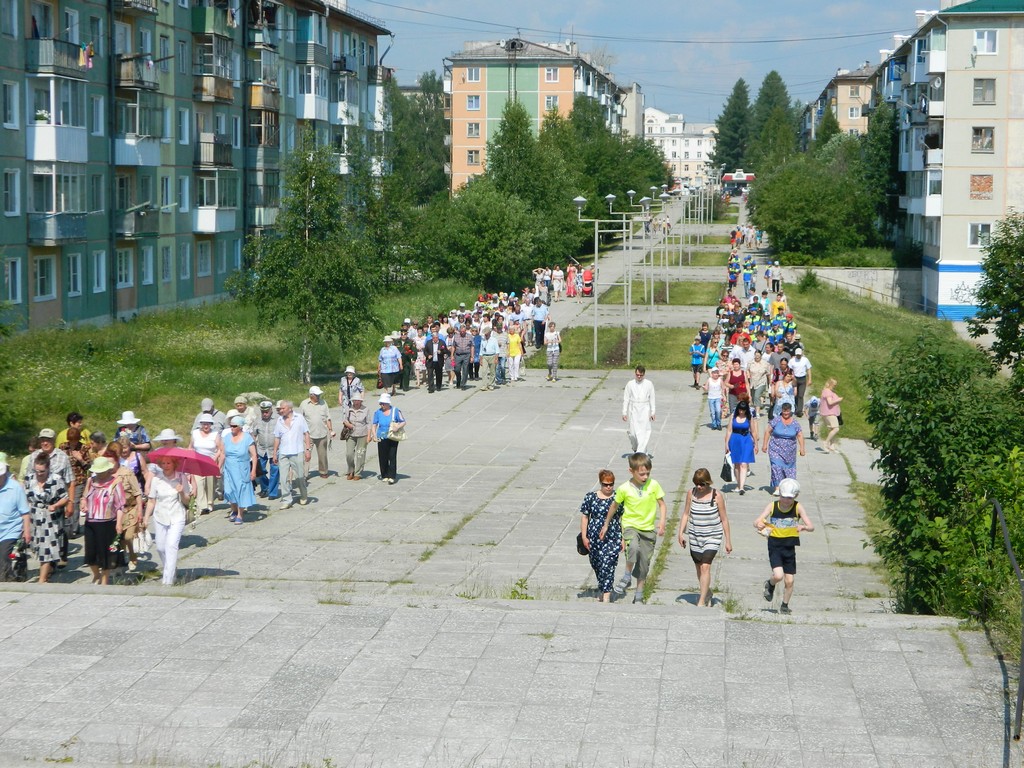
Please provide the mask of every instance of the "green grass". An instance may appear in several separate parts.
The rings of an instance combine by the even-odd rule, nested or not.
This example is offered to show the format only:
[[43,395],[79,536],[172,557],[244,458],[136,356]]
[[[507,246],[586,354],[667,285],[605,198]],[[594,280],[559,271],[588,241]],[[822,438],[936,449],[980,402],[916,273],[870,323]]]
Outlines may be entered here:
[[[671,281],[668,286],[668,304],[674,306],[713,306],[724,292],[724,283],[681,281]],[[624,286],[614,286],[604,293],[598,301],[602,304],[624,304]],[[634,305],[649,305],[648,293],[644,281],[633,281],[632,298]],[[666,305],[666,282],[656,280],[654,284],[654,304]]]
[[704,244],[729,245],[731,241],[729,235],[705,235],[701,242]]
[[[28,437],[44,427],[63,429],[67,412],[74,409],[86,415],[85,427],[111,435],[122,410],[134,410],[151,435],[168,426],[187,435],[202,398],[211,397],[223,412],[232,407],[232,400],[239,392],[260,392],[273,399],[286,398],[298,401],[306,397],[306,388],[298,380],[298,348],[286,340],[289,328],[277,329],[259,326],[254,309],[228,301],[204,306],[144,315],[133,320],[104,327],[82,326],[65,330],[49,329],[18,334],[0,344],[0,353],[17,360],[16,375],[10,378],[3,402],[12,426],[0,435],[0,449],[15,455],[23,454]],[[374,312],[381,319],[341,351],[337,346],[319,345],[314,349],[314,378],[323,383],[336,380],[345,364],[354,364],[359,371],[373,370],[383,331],[399,328],[403,317],[420,318],[471,300],[479,293],[472,285],[453,281],[441,281],[409,288],[403,294],[384,297]],[[328,384],[328,402],[334,401]]]
[[[593,327],[577,326],[562,331],[562,349],[560,364],[561,369],[603,369],[626,367],[626,332],[624,328],[598,328],[598,365],[593,365]],[[643,364],[650,370],[689,370],[688,348],[697,329],[633,328],[631,355],[632,365]]]
[[832,254],[816,254],[793,253],[789,252],[777,254],[777,258],[787,265],[802,266],[877,268],[894,268],[900,266],[897,256],[892,250],[884,248],[870,248],[866,247]]
[[[719,266],[723,268],[723,285],[725,281],[725,268],[728,258],[728,252],[714,252],[695,250],[691,252],[684,245],[682,253],[677,250],[673,250],[666,256],[659,250],[653,254],[655,266],[661,266],[664,262],[669,266]],[[653,255],[649,253],[645,258],[644,263],[649,263]]]

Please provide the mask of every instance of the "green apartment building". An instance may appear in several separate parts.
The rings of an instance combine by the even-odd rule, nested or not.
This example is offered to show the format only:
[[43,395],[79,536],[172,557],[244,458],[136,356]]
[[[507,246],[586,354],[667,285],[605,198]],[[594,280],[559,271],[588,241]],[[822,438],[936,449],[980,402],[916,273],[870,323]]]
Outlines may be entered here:
[[313,127],[320,143],[336,146],[339,173],[348,172],[344,149],[350,131],[364,137],[385,130],[383,87],[391,72],[380,64],[379,37],[390,34],[382,22],[348,7],[344,0],[51,0],[0,0],[0,82],[1,88],[0,165],[3,175],[0,253],[4,264],[2,294],[10,318],[22,329],[78,322],[106,322],[156,308],[200,302],[223,294],[226,277],[241,267],[244,238],[273,229],[280,200],[282,159],[295,146],[297,130]]

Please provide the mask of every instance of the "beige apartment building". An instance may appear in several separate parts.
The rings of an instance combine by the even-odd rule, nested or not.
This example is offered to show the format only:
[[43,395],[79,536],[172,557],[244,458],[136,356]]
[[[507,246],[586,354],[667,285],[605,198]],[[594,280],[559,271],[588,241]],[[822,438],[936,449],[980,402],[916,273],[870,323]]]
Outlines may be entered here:
[[974,0],[953,5],[946,3],[940,11],[918,12],[918,28],[912,36],[897,38],[894,50],[883,52],[885,59],[872,78],[879,97],[897,108],[899,132],[900,210],[903,216],[901,237],[922,247],[922,303],[928,312],[957,321],[975,313],[974,288],[980,277],[983,248],[999,220],[1011,209],[1024,210],[1024,110],[1020,98],[1024,76],[1024,4],[1013,0]]
[[715,147],[717,129],[713,123],[688,123],[682,114],[668,113],[652,107],[644,109],[644,136],[655,143],[662,151],[666,164],[670,167],[676,187],[703,187],[714,179],[715,173],[711,168],[711,160]]
[[800,146],[805,150],[815,139],[818,127],[828,108],[836,115],[842,133],[858,135],[866,133],[868,126],[868,107],[872,102],[872,87],[871,83],[877,67],[866,62],[855,70],[839,69],[815,100],[811,102],[805,107],[800,124]]
[[451,159],[449,167],[452,194],[484,171],[486,160],[487,142],[498,127],[506,102],[517,98],[531,116],[535,132],[539,131],[543,116],[553,110],[567,117],[577,96],[583,95],[601,104],[606,123],[613,132],[638,135],[642,132],[643,94],[638,83],[624,88],[615,82],[610,71],[578,48],[575,42],[536,43],[517,39],[466,43],[463,49],[445,60],[444,79]]

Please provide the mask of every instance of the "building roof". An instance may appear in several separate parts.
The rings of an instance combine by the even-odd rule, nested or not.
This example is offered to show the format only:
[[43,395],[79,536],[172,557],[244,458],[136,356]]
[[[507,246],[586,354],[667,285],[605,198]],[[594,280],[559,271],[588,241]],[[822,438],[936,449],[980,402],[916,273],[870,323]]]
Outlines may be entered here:
[[614,79],[612,73],[604,66],[595,62],[589,54],[579,51],[576,43],[572,41],[553,43],[537,43],[517,38],[512,38],[507,40],[493,41],[474,41],[466,42],[463,49],[452,54],[447,60],[455,62],[496,59],[507,60],[513,56],[519,60],[549,61],[554,60],[580,61],[610,80]]
[[941,15],[981,14],[992,15],[1017,14],[1024,14],[1024,5],[1018,0],[969,0],[958,5],[942,10]]

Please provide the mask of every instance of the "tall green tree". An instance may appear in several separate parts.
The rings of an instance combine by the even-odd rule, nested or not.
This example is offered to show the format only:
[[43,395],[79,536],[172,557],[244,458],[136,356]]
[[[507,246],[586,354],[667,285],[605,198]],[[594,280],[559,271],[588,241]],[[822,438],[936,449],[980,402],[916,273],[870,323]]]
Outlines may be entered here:
[[373,298],[372,285],[352,248],[352,240],[344,218],[338,214],[344,207],[335,158],[329,147],[316,145],[314,131],[301,132],[295,151],[284,162],[284,192],[274,234],[250,238],[244,248],[246,268],[235,275],[230,284],[241,302],[255,306],[261,327],[277,329],[297,349],[299,378],[306,384],[311,380],[313,348],[320,341],[342,342],[363,325]]
[[537,139],[532,130],[530,115],[519,101],[510,98],[504,106],[501,119],[487,146],[486,173],[499,191],[517,196],[524,201],[529,200],[534,191],[535,175],[544,170],[540,167],[537,149]]
[[444,114],[443,80],[433,70],[420,76],[418,95],[407,96],[402,93],[393,79],[386,83],[386,100],[391,118],[391,139],[394,144],[391,172],[407,190],[412,205],[423,205],[436,195],[448,193],[448,178],[443,168],[448,159],[448,150],[444,142],[448,129]]
[[[791,108],[791,100],[784,82],[781,76],[775,69],[766,74],[759,89],[757,96],[750,110],[750,122],[749,131],[751,150],[756,150],[764,130],[770,119],[777,117],[776,112],[780,108],[788,114]],[[752,153],[746,160],[746,164],[760,172],[761,168],[755,165],[755,157]],[[757,151],[758,159],[763,159],[764,151]],[[795,131],[795,123],[790,129]]]
[[751,142],[749,166],[756,170],[759,179],[764,179],[793,156],[796,151],[796,135],[790,110],[781,105],[775,107],[763,125],[755,140]]
[[974,302],[978,308],[974,317],[968,320],[969,333],[974,339],[991,333],[989,354],[998,365],[1009,367],[1014,385],[1018,392],[1024,392],[1024,213],[1014,211],[998,222],[984,250],[981,277],[974,289]]
[[832,138],[842,133],[836,116],[829,105],[825,111],[815,133],[814,148],[814,152],[819,152],[828,145]]
[[865,182],[887,241],[892,242],[889,234],[897,221],[898,211],[898,131],[896,111],[887,103],[882,101],[871,116],[867,133],[863,139],[864,172]]
[[744,79],[740,78],[735,84],[731,93],[725,104],[722,112],[716,120],[717,136],[715,149],[712,160],[714,166],[724,166],[726,173],[742,167],[747,156],[750,132],[751,113],[749,89]]

